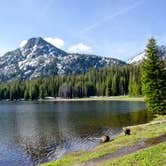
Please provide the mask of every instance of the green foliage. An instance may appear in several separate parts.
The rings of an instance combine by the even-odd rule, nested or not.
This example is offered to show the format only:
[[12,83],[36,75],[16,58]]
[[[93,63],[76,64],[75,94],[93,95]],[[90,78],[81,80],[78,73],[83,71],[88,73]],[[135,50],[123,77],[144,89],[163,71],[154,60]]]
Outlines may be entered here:
[[32,83],[29,90],[30,99],[33,100],[38,99],[39,91],[38,87],[39,88],[38,86],[40,85],[33,83]]
[[159,51],[153,38],[151,38],[147,46],[146,53],[146,57],[142,64],[141,73],[142,90],[146,98],[146,102],[147,104],[148,110],[155,112],[153,113],[158,113],[162,114],[166,113],[166,102],[165,98],[166,90],[166,74],[164,66],[164,60],[163,60],[161,52]]
[[112,84],[112,80],[111,77],[108,76],[107,78],[106,85],[106,96],[111,96],[112,94],[112,86],[111,88]]
[[[57,97],[70,98],[77,97],[82,98],[80,97],[99,96],[112,96],[127,95],[128,93],[132,96],[137,96],[141,94],[140,89],[141,89],[139,79],[140,75],[139,74],[139,66],[133,66],[127,65],[129,66],[122,66],[104,67],[99,70],[95,69],[92,69],[88,72],[84,74],[80,75],[58,76],[51,76],[46,78],[42,78],[34,80],[24,81],[17,81],[9,83],[4,83],[0,84],[0,99],[11,99],[11,100],[24,98],[26,100],[30,99],[33,100],[40,98],[43,99],[47,96]],[[129,84],[130,81],[130,86]]]
[[157,166],[159,165],[164,166],[166,162],[166,155],[165,157],[166,151],[166,144],[165,142],[154,146],[141,150],[131,154],[125,156],[121,158],[117,159],[113,161],[109,161],[101,165],[106,166],[114,165],[119,166],[132,166],[130,165],[139,166]]
[[131,68],[130,73],[129,88],[129,95],[132,96],[138,96],[142,95],[141,87],[140,72],[140,66],[136,65],[135,66]]
[[44,99],[46,96],[45,88],[43,84],[39,86],[39,98]]
[[87,82],[86,84],[85,82],[84,95],[88,97],[90,96],[94,96],[96,91],[94,84],[91,82]]

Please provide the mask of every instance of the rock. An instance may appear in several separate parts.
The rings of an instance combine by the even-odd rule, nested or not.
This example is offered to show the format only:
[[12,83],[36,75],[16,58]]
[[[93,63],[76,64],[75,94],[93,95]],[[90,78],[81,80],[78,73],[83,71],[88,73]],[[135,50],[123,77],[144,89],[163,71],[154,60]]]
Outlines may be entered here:
[[130,128],[124,127],[123,126],[123,131],[125,135],[126,137],[126,135],[130,135],[131,133],[131,132]]
[[100,142],[104,143],[105,142],[109,142],[110,138],[108,137],[110,136],[104,135],[100,137]]

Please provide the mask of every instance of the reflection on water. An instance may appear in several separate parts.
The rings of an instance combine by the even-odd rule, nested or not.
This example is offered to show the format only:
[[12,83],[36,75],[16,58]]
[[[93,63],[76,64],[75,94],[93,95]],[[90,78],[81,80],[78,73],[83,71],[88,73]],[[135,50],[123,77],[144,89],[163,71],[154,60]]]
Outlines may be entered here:
[[96,101],[91,102],[1,102],[0,109],[0,165],[10,166],[15,165],[19,166],[26,165],[28,166],[58,158],[62,156],[65,152],[78,150],[82,149],[83,150],[91,148],[97,145],[98,142],[96,138],[100,137],[103,133],[113,137],[120,131],[122,126],[125,126],[143,123],[148,121],[153,117],[145,111],[139,111],[145,109],[145,106],[143,102],[134,102]]

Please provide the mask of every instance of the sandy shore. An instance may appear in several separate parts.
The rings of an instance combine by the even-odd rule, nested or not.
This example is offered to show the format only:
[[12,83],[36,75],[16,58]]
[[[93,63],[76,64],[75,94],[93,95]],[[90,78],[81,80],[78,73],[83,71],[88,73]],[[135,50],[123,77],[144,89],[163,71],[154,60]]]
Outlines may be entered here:
[[144,101],[144,97],[136,97],[120,96],[112,96],[110,97],[95,97],[79,98],[66,99],[62,98],[51,98],[41,99],[38,101],[55,101],[59,102],[63,101],[63,102],[78,101]]

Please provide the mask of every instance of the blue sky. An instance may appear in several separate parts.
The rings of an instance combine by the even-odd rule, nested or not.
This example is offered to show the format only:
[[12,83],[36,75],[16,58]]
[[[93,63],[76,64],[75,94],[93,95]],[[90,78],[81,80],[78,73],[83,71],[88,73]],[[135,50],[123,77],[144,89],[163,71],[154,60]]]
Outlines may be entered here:
[[144,50],[146,44],[149,37],[153,36],[157,41],[158,44],[166,44],[166,0],[89,0],[13,0],[6,0],[1,2],[0,9],[0,55],[7,51],[12,50],[18,47],[21,41],[34,37],[41,37],[46,38],[62,49],[73,52],[82,52],[89,53],[126,60],[134,56]]

